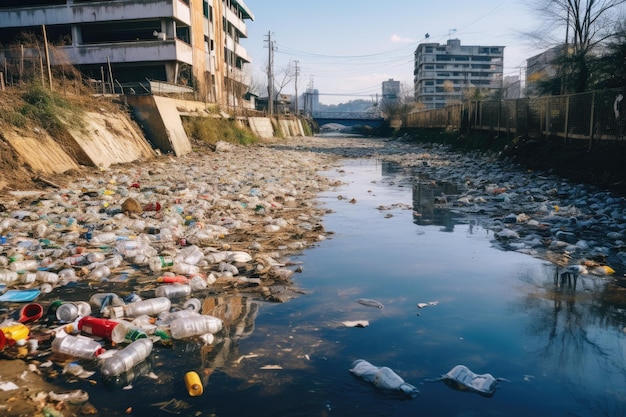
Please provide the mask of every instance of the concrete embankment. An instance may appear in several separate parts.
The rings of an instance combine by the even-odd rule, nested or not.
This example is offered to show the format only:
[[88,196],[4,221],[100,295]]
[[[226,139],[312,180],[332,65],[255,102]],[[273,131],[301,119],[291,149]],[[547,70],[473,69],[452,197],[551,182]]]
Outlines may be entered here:
[[[180,156],[192,152],[192,146],[183,126],[183,117],[204,117],[229,118],[229,115],[217,111],[214,105],[201,102],[180,100],[166,97],[148,96],[129,96],[121,98],[127,105],[127,109],[102,108],[98,111],[85,112],[82,123],[66,123],[62,132],[56,132],[53,137],[40,127],[5,127],[2,136],[6,145],[11,148],[15,161],[14,168],[21,170],[25,167],[36,177],[45,177],[78,169],[82,166],[107,168],[111,165],[151,159],[159,153]],[[237,117],[238,122],[261,139],[304,135],[303,123],[297,119],[271,119],[267,117]],[[0,189],[12,184],[10,179],[1,178]]]

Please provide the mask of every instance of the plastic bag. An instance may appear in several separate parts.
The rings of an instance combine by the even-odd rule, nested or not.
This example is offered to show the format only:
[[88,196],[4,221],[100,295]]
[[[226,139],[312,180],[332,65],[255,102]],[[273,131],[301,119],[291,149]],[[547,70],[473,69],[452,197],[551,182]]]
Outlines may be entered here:
[[499,385],[499,382],[507,379],[501,378],[496,378],[489,374],[476,374],[464,365],[457,365],[444,375],[439,378],[430,381],[443,381],[452,388],[463,391],[469,391],[478,393],[484,396],[492,396],[495,392]]
[[391,369],[387,367],[378,367],[362,359],[354,361],[349,371],[354,375],[382,390],[397,392],[407,396],[411,398],[415,398],[419,392],[417,388],[412,385],[407,383]]

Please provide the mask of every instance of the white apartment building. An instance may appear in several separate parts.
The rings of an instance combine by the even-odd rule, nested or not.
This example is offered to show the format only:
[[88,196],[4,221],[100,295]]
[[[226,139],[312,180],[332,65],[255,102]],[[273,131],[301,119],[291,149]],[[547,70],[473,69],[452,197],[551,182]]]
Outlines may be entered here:
[[[246,20],[253,20],[254,16],[243,0],[1,0],[0,5],[0,41],[2,45],[0,61],[15,62],[16,54],[38,54],[28,44],[25,52],[14,47],[23,41],[23,33],[29,33],[42,42],[44,29],[49,43],[62,52],[62,57],[89,77],[96,80],[112,77],[116,84],[154,80],[193,88],[198,99],[235,106],[246,91],[242,70],[245,64],[251,61],[246,50],[240,44],[240,40],[247,37]],[[60,58],[51,54],[50,63],[54,66]]]
[[425,43],[419,44],[415,52],[414,63],[414,91],[416,103],[420,103],[427,109],[443,108],[444,106],[478,94],[482,97],[489,95],[501,90],[502,86],[504,46],[471,46],[461,45],[460,39],[449,39],[445,45],[437,43]]

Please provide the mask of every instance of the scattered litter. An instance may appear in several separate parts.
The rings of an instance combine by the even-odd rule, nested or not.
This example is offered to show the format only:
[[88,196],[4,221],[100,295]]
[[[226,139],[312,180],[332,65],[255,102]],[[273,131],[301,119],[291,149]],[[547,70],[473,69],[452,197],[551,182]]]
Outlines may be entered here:
[[250,354],[246,355],[243,355],[238,358],[235,362],[237,364],[239,364],[243,359],[247,359],[254,358],[258,357],[260,355],[254,354]]
[[278,365],[266,365],[262,367],[259,369],[266,370],[279,370],[283,369],[282,366]]
[[0,390],[4,391],[8,391],[15,390],[19,388],[15,383],[8,381],[10,382],[0,383]]
[[349,370],[352,374],[366,382],[373,384],[375,387],[385,391],[396,392],[414,399],[420,391],[414,386],[407,383],[398,375],[394,371],[387,367],[380,367],[373,365],[364,359],[359,359],[353,362]]
[[360,298],[355,301],[358,303],[366,306],[373,307],[380,309],[383,309],[384,305],[379,302],[375,300],[371,299]]
[[430,301],[430,302],[423,303],[425,302],[419,303],[418,302],[417,307],[421,309],[430,306],[434,306],[438,305],[439,301]]
[[457,365],[444,375],[436,379],[428,379],[427,381],[433,382],[438,381],[443,381],[449,386],[455,389],[462,391],[476,392],[484,396],[492,396],[498,387],[500,381],[509,381],[503,378],[496,378],[489,374],[476,374],[463,365]]
[[368,327],[369,325],[369,321],[365,320],[359,320],[355,321],[343,321],[342,324],[347,327],[357,327],[361,328]]

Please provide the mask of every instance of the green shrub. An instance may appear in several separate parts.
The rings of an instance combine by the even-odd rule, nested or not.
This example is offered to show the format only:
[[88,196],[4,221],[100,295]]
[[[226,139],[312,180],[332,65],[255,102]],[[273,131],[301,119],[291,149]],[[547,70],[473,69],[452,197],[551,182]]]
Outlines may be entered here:
[[256,143],[258,140],[254,134],[249,130],[241,127],[235,121],[221,118],[199,117],[188,117],[183,120],[184,128],[188,136],[206,143],[214,144],[221,140],[231,143],[245,145]]

